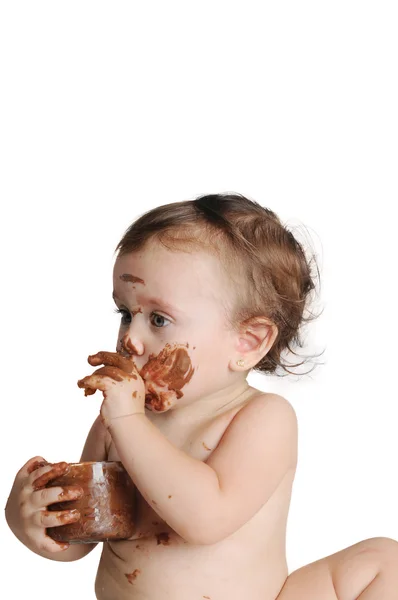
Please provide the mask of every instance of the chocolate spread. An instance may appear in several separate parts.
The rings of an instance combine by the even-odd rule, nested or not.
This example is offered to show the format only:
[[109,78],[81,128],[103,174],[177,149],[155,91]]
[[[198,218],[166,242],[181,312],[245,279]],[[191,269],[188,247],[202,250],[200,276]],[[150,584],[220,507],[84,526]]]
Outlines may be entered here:
[[47,534],[55,540],[72,543],[92,543],[113,540],[128,539],[134,533],[134,503],[135,487],[127,472],[120,461],[70,463],[67,473],[49,481],[46,487],[80,485],[84,493],[82,497],[76,500],[55,503],[48,506],[48,510],[55,511],[77,509],[80,513],[80,519],[75,522],[55,527],[47,528]]

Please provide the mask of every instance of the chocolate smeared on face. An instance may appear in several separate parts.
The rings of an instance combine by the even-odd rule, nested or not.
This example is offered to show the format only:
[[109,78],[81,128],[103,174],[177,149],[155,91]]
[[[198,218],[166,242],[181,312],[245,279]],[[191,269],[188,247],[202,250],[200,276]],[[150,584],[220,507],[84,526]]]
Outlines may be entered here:
[[146,283],[142,279],[131,274],[130,274],[126,273],[128,274],[123,274],[119,277],[122,281],[134,283],[142,283],[144,286],[145,284]]
[[168,409],[171,405],[173,397],[180,398],[184,395],[181,390],[190,380],[194,372],[187,350],[187,346],[175,344],[174,349],[167,343],[163,349],[157,356],[151,354],[147,362],[140,371],[140,375],[146,383],[147,390],[145,401],[147,408],[156,412],[162,412]]
[[137,353],[135,348],[131,341],[129,336],[127,332],[119,342],[118,351],[119,355],[120,353],[122,356],[129,357]]

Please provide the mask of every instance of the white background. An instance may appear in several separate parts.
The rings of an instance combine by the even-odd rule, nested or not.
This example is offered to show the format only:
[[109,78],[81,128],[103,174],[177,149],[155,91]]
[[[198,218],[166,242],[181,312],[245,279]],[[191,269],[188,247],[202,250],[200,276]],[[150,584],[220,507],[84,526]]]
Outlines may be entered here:
[[[141,213],[159,204],[194,198],[198,194],[230,191],[243,193],[275,211],[285,223],[305,229],[317,253],[321,276],[320,301],[325,313],[308,330],[301,356],[327,350],[318,361],[324,363],[309,376],[280,378],[251,374],[249,384],[286,395],[296,410],[299,422],[299,460],[287,530],[287,556],[290,571],[371,536],[398,537],[396,343],[397,333],[395,204],[397,200],[397,21],[394,2],[378,1],[290,2],[84,2],[64,2],[3,2],[0,9],[1,105],[1,383],[2,463],[1,496],[4,507],[16,473],[31,456],[42,455],[50,462],[78,460],[89,427],[98,414],[102,395],[85,398],[75,382],[93,370],[85,361],[88,354],[115,346],[119,317],[113,314],[111,275],[114,249],[126,228]],[[101,547],[84,559],[73,563],[50,562],[28,551],[0,520],[3,561],[1,588],[12,598],[68,599],[79,581],[79,598],[94,599],[94,580]]]

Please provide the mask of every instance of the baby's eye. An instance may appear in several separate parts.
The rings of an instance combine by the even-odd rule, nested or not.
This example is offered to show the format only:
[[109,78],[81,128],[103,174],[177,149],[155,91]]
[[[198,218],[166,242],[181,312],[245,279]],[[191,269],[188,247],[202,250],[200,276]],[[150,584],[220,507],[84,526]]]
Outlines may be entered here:
[[[170,321],[161,315],[154,312],[152,312],[151,315],[151,317],[157,317],[155,318],[159,319],[164,322],[165,321]],[[155,325],[155,327],[160,328],[162,328],[162,325]],[[159,321],[158,322],[159,324]]]
[[131,321],[131,316],[129,312],[123,309],[115,309],[114,312],[121,315],[121,323],[124,325],[129,324]]
[[[131,315],[127,310],[123,309],[115,309],[114,312],[121,315],[121,322],[123,325],[127,325],[131,323]],[[170,321],[161,315],[154,312],[152,312],[150,317],[154,317],[158,320],[153,324],[157,328],[162,328],[162,322],[164,325],[164,321],[166,321],[170,322]]]

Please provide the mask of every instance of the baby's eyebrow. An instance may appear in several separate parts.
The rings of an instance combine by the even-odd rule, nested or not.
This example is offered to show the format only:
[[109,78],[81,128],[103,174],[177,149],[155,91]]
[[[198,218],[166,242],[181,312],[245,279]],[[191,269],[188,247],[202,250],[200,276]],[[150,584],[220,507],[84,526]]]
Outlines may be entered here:
[[[159,306],[165,309],[164,310],[183,314],[182,313],[182,311],[178,309],[169,303],[165,301],[158,297],[153,296],[146,299],[146,303]],[[113,291],[112,296],[113,300],[119,299],[117,295]]]

